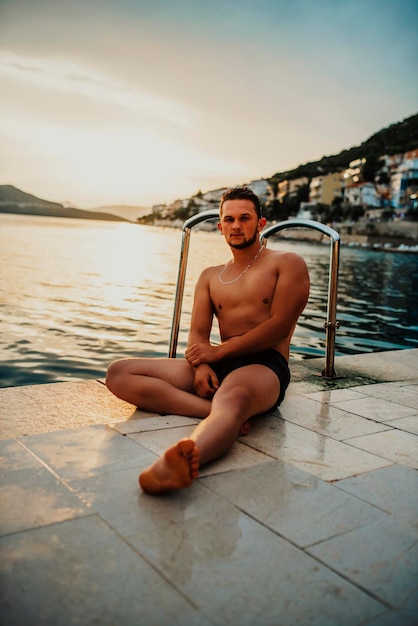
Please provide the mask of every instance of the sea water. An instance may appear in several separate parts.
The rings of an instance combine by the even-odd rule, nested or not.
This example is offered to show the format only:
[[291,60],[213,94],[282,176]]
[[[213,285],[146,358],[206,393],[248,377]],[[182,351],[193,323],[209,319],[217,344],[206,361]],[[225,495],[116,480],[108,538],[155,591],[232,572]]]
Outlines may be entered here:
[[[181,230],[126,223],[0,214],[0,387],[61,381],[104,376],[108,364],[117,358],[137,356],[167,357],[170,338],[181,241]],[[418,316],[416,302],[418,282],[418,256],[349,248],[341,246],[337,313],[341,326],[336,335],[336,355],[411,348],[418,346]],[[311,277],[311,291],[308,304],[296,328],[292,342],[291,359],[322,357],[325,353],[325,332],[323,326],[326,320],[330,250],[328,244],[291,242],[271,238],[268,243],[269,248],[291,250],[305,257]],[[220,233],[199,230],[191,236],[177,354],[181,359],[185,348],[195,282],[203,267],[224,263],[232,257]]]

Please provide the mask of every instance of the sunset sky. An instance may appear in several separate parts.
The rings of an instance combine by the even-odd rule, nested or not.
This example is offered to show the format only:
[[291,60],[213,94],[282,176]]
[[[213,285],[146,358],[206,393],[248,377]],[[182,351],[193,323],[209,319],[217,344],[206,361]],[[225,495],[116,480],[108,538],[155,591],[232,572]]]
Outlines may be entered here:
[[9,184],[46,199],[88,208],[114,204],[150,205],[192,195],[197,192],[249,182],[356,145],[375,132],[418,112],[418,3],[414,0],[127,0],[0,0],[0,184]]

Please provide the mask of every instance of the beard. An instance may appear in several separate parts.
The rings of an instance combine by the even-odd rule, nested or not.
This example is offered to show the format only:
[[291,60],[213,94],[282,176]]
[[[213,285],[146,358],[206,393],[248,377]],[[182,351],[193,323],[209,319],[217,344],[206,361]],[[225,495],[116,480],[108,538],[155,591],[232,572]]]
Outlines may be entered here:
[[257,241],[258,235],[258,230],[256,229],[252,237],[242,242],[243,243],[236,244],[229,242],[230,247],[236,249],[244,249],[251,246]]

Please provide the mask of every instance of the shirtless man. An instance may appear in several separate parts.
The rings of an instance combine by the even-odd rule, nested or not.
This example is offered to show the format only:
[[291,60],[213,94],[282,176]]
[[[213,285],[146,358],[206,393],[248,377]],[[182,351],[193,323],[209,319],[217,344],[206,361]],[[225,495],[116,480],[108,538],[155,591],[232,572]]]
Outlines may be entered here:
[[[296,253],[274,251],[260,246],[259,234],[267,222],[262,216],[258,197],[249,188],[239,187],[224,192],[220,204],[220,221],[218,226],[231,250],[233,257],[227,264],[207,268],[201,274],[196,285],[190,330],[184,359],[139,358],[118,360],[108,368],[106,384],[115,395],[145,410],[165,414],[175,414],[203,418],[187,439],[182,439],[172,446],[147,469],[140,474],[139,481],[143,491],[155,494],[174,489],[188,487],[198,475],[199,466],[224,455],[240,435],[245,433],[249,418],[276,408],[282,400],[290,379],[288,364],[290,341],[298,319],[307,302],[309,293],[309,278],[305,261]],[[210,344],[210,335],[214,314],[218,320],[221,342],[217,345]]]

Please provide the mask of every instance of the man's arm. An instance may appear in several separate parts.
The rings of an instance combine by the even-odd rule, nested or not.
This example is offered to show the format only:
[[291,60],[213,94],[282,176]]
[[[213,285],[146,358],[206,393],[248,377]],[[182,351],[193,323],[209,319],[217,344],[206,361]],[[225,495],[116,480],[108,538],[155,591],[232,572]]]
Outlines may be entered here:
[[213,320],[213,308],[209,291],[209,279],[210,267],[202,272],[196,284],[189,332],[188,339],[188,346],[196,343],[205,342],[209,343]]
[[278,277],[273,298],[270,317],[249,331],[238,337],[233,338],[217,346],[204,345],[190,342],[186,355],[187,360],[194,365],[205,362],[210,363],[226,358],[242,355],[274,347],[282,340],[287,338],[291,334],[298,319],[306,305],[309,294],[309,275],[305,262],[300,256],[293,253],[289,253],[280,257],[278,263]]
[[[198,343],[210,346],[210,336],[213,320],[213,308],[209,292],[209,270],[204,270],[198,280],[195,289],[193,306],[188,341],[188,346]],[[218,378],[213,370],[208,364],[202,362],[193,367],[194,371],[194,389],[198,396],[205,398],[211,398],[219,386]]]

